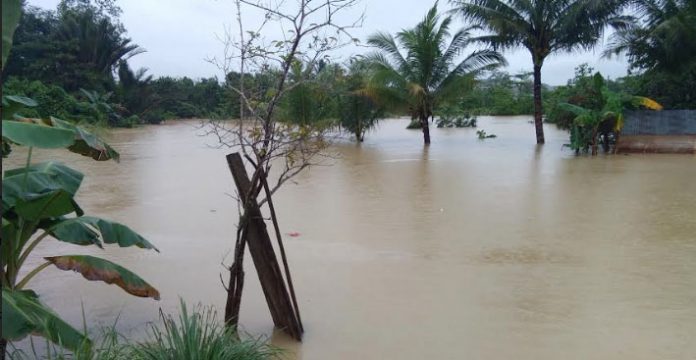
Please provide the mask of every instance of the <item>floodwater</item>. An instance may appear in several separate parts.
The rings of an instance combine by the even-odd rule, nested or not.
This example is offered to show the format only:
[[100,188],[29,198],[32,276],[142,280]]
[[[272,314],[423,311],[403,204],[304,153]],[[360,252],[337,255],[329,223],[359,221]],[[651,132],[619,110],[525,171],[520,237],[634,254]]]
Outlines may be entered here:
[[[479,127],[499,137],[483,141],[476,140],[475,129],[433,129],[433,145],[424,149],[420,132],[404,130],[407,120],[386,120],[358,146],[347,141],[333,147],[339,156],[328,165],[310,169],[280,191],[275,200],[283,233],[300,233],[285,240],[306,333],[303,344],[296,344],[274,329],[253,269],[249,265],[241,318],[243,330],[254,336],[266,336],[276,345],[286,348],[288,359],[696,359],[696,157],[688,155],[649,155],[577,157],[563,147],[567,134],[547,126],[547,145],[534,146],[533,126],[527,117],[481,118]],[[62,159],[87,174],[79,200],[86,212],[126,223],[158,246],[161,252],[114,248],[102,250],[45,242],[36,255],[82,253],[99,254],[134,270],[161,291],[162,301],[129,297],[117,287],[83,280],[79,275],[49,269],[31,284],[56,311],[77,325],[81,324],[81,301],[89,323],[109,325],[120,315],[117,327],[131,337],[141,338],[147,322],[157,320],[159,308],[174,313],[180,301],[214,305],[222,312],[225,296],[220,279],[224,263],[229,264],[237,214],[232,181],[223,155],[229,150],[211,148],[215,139],[198,136],[197,123],[191,121],[113,131],[108,138],[122,156],[121,163],[99,163],[62,151],[37,154],[36,159]],[[8,162],[21,164],[20,150]]]

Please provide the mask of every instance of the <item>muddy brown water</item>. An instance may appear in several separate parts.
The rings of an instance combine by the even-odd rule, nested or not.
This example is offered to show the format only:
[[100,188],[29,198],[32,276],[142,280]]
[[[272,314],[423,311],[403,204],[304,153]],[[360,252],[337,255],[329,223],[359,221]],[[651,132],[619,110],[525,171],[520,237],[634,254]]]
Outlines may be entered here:
[[[567,134],[547,126],[548,143],[542,147],[534,146],[533,127],[527,117],[483,118],[478,128],[499,135],[493,140],[477,141],[474,129],[434,129],[432,146],[424,149],[420,132],[404,130],[407,120],[386,120],[359,146],[346,141],[333,147],[340,156],[329,165],[310,169],[278,193],[276,201],[283,233],[300,233],[285,239],[306,332],[303,344],[296,344],[274,329],[253,269],[247,266],[247,286],[241,312],[242,329],[252,336],[267,336],[273,344],[286,348],[289,359],[696,359],[696,157],[689,155],[648,155],[577,157],[563,147]],[[78,200],[86,212],[126,223],[158,246],[162,253],[112,247],[102,250],[45,242],[38,250],[32,264],[38,264],[38,256],[81,253],[102,255],[135,271],[161,291],[162,301],[129,297],[117,287],[83,280],[79,275],[49,269],[30,283],[57,312],[75,324],[81,324],[81,302],[90,324],[110,325],[118,316],[117,329],[134,338],[142,339],[146,323],[157,320],[158,308],[175,313],[180,298],[191,304],[210,304],[222,311],[225,297],[220,280],[223,262],[229,262],[237,213],[231,194],[234,187],[224,159],[225,149],[211,149],[215,139],[198,136],[197,122],[185,121],[110,132],[109,139],[122,156],[121,163],[99,163],[62,151],[38,152],[36,160],[57,159],[66,162],[87,174]],[[22,163],[22,151],[16,151],[6,164]]]

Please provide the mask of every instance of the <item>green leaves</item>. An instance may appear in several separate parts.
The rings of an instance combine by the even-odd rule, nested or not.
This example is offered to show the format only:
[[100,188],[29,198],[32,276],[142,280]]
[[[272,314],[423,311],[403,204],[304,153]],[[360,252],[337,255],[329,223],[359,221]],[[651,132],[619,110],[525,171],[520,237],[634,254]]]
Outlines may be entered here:
[[31,147],[44,148],[64,148],[74,143],[74,133],[71,131],[35,123],[4,120],[2,122],[2,133],[4,137],[17,144]]
[[19,0],[2,0],[2,69],[4,69],[13,41],[13,36],[19,22],[22,8]]
[[[380,103],[389,105],[393,109],[408,111],[413,118],[417,118],[425,125],[424,119],[430,118],[441,104],[458,101],[466,91],[472,80],[479,73],[505,64],[504,58],[495,50],[480,50],[472,52],[466,56],[462,56],[467,45],[475,40],[473,36],[473,27],[463,29],[453,34],[450,33],[451,15],[441,19],[437,14],[437,3],[430,10],[424,19],[414,27],[400,31],[395,37],[384,33],[378,33],[368,38],[368,43],[380,51],[367,57],[372,71],[369,85],[366,90]],[[426,145],[430,140],[427,126],[422,126]]]
[[34,100],[28,97],[20,96],[7,95],[2,97],[2,103],[3,109],[2,113],[4,118],[11,119],[17,112],[26,107],[35,107],[39,104]]
[[43,305],[33,291],[13,291],[3,287],[2,292],[2,338],[12,341],[20,340],[30,334],[35,334],[45,337],[53,342],[73,351],[90,349],[91,341],[82,333],[61,319],[50,309]]
[[53,117],[51,117],[50,120],[52,125],[57,128],[73,131],[74,135],[74,143],[68,147],[70,151],[84,156],[88,156],[97,161],[104,161],[113,159],[118,162],[120,157],[118,152],[117,152],[99,137],[84,129],[69,122]]
[[[119,160],[119,154],[98,136],[81,127],[54,117],[47,120],[23,118],[19,121],[7,120],[2,121],[3,144],[6,139],[13,143],[30,147],[45,148],[66,148],[70,151],[84,156],[88,156],[98,161]],[[27,98],[14,97],[31,105],[32,100]]]
[[72,198],[72,195],[63,190],[56,190],[48,193],[36,195],[30,195],[18,202],[15,207],[15,211],[19,216],[32,221],[37,221],[42,219],[61,216],[75,212],[79,216],[83,214],[82,210]]
[[13,209],[16,214],[32,221],[61,216],[74,212],[79,216],[83,213],[73,198],[79,187],[83,178],[82,174],[64,165],[54,162],[49,162],[30,166],[25,169],[15,169],[5,172],[2,189],[3,205],[7,207],[5,210]]
[[31,165],[27,168],[12,169],[5,172],[4,177],[14,179],[15,176],[19,176],[23,177],[25,172],[27,172],[33,176],[45,175],[50,179],[51,183],[43,186],[56,189],[60,188],[64,189],[72,195],[76,194],[83,178],[83,174],[69,167],[54,161],[47,162]]
[[48,227],[47,231],[58,240],[79,245],[89,245],[93,244],[102,247],[101,241],[108,244],[117,244],[121,247],[125,247],[136,246],[140,248],[159,250],[144,238],[123,224],[102,219],[96,217],[85,216],[77,218],[64,219],[54,223]]
[[[46,235],[51,235],[59,240],[80,245],[94,244],[101,247],[103,242],[117,244],[122,247],[131,246],[157,250],[153,245],[125,225],[93,217],[82,217],[83,212],[74,199],[84,176],[79,172],[57,162],[48,162],[5,171],[2,182],[2,221],[0,251],[2,266],[2,338],[11,341],[20,340],[30,334],[39,335],[78,354],[91,354],[91,342],[84,334],[76,330],[41,303],[34,291],[20,291],[32,277],[51,264],[63,270],[74,270],[90,280],[98,280],[121,287],[127,292],[136,296],[159,299],[159,292],[139,277],[121,266],[92,256],[62,256],[45,258],[48,262],[31,271],[18,283],[17,278],[26,259]],[[10,153],[12,144],[47,149],[62,148],[100,161],[113,159],[118,161],[119,154],[95,134],[71,123],[52,117],[48,119],[23,118],[19,112],[22,108],[38,106],[35,100],[19,96],[3,96],[2,101],[2,157]],[[21,11],[20,0],[3,0],[2,7],[3,47],[2,64],[4,68]],[[62,217],[74,212],[78,217],[67,219]],[[41,227],[46,233],[39,235],[35,232]],[[27,162],[32,158],[30,149]]]
[[130,294],[139,297],[151,297],[158,301],[160,295],[157,290],[135,274],[124,268],[114,263],[97,257],[89,256],[74,255],[68,256],[46,257],[45,259],[53,264],[61,270],[72,270],[80,273],[88,280],[97,281],[95,280],[117,285]]

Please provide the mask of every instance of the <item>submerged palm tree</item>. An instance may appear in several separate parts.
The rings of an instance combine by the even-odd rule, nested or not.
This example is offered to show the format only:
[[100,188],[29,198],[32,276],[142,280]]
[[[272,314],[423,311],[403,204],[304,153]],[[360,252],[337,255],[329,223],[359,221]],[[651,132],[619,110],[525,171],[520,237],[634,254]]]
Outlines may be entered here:
[[520,47],[526,48],[532,56],[534,71],[534,111],[537,143],[544,144],[544,136],[542,123],[541,70],[547,56],[557,52],[568,52],[580,49],[590,49],[601,39],[605,28],[609,25],[624,27],[631,18],[620,15],[627,0],[450,0],[455,6],[455,12],[490,31],[491,35],[481,36],[479,40],[492,45],[496,48],[505,49]]
[[373,72],[369,87],[376,98],[385,103],[408,109],[413,119],[419,120],[426,145],[430,143],[429,121],[438,105],[460,95],[465,86],[470,85],[475,75],[484,70],[493,68],[505,63],[504,57],[494,50],[483,50],[475,51],[460,60],[460,54],[467,45],[471,43],[471,28],[465,28],[451,35],[449,31],[452,19],[448,16],[440,22],[436,3],[422,21],[413,28],[399,32],[394,36],[384,33],[373,34],[368,40],[369,44],[378,48],[380,52],[368,56]]

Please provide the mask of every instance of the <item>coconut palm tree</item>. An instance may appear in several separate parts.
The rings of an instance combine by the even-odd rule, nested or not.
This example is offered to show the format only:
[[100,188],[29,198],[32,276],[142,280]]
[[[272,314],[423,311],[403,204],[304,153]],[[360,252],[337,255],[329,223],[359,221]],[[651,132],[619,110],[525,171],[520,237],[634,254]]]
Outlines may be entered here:
[[450,35],[451,16],[446,17],[440,21],[436,3],[421,22],[411,29],[401,31],[394,36],[384,33],[377,33],[369,37],[368,43],[377,48],[378,52],[367,56],[373,71],[369,87],[374,96],[382,102],[400,107],[409,111],[413,119],[419,120],[426,145],[430,144],[429,120],[439,105],[460,95],[464,87],[470,85],[475,75],[484,70],[493,68],[506,63],[502,55],[491,49],[474,51],[462,59],[461,54],[464,48],[471,43],[471,27],[462,29]]
[[627,25],[631,17],[622,16],[621,12],[627,2],[626,0],[449,0],[455,7],[454,12],[491,32],[490,34],[479,37],[479,41],[492,45],[496,49],[510,49],[520,47],[526,48],[532,55],[534,84],[534,112],[537,144],[544,144],[544,136],[542,123],[541,70],[545,60],[551,54],[561,52],[570,52],[580,49],[592,49],[602,37],[604,29],[609,25],[621,28]]
[[348,74],[340,79],[337,83],[338,91],[337,102],[338,123],[341,128],[354,135],[357,143],[363,142],[366,132],[375,127],[380,119],[384,118],[384,109],[369,94],[369,90],[367,89],[370,72],[370,64],[362,58],[353,58],[350,63]]
[[637,21],[634,25],[616,32],[612,36],[611,42],[603,54],[608,57],[622,53],[626,53],[633,68],[645,70],[657,70],[675,73],[681,71],[684,66],[689,64],[696,60],[696,42],[694,38],[696,31],[696,2],[689,0],[633,0],[632,3],[643,21]]

